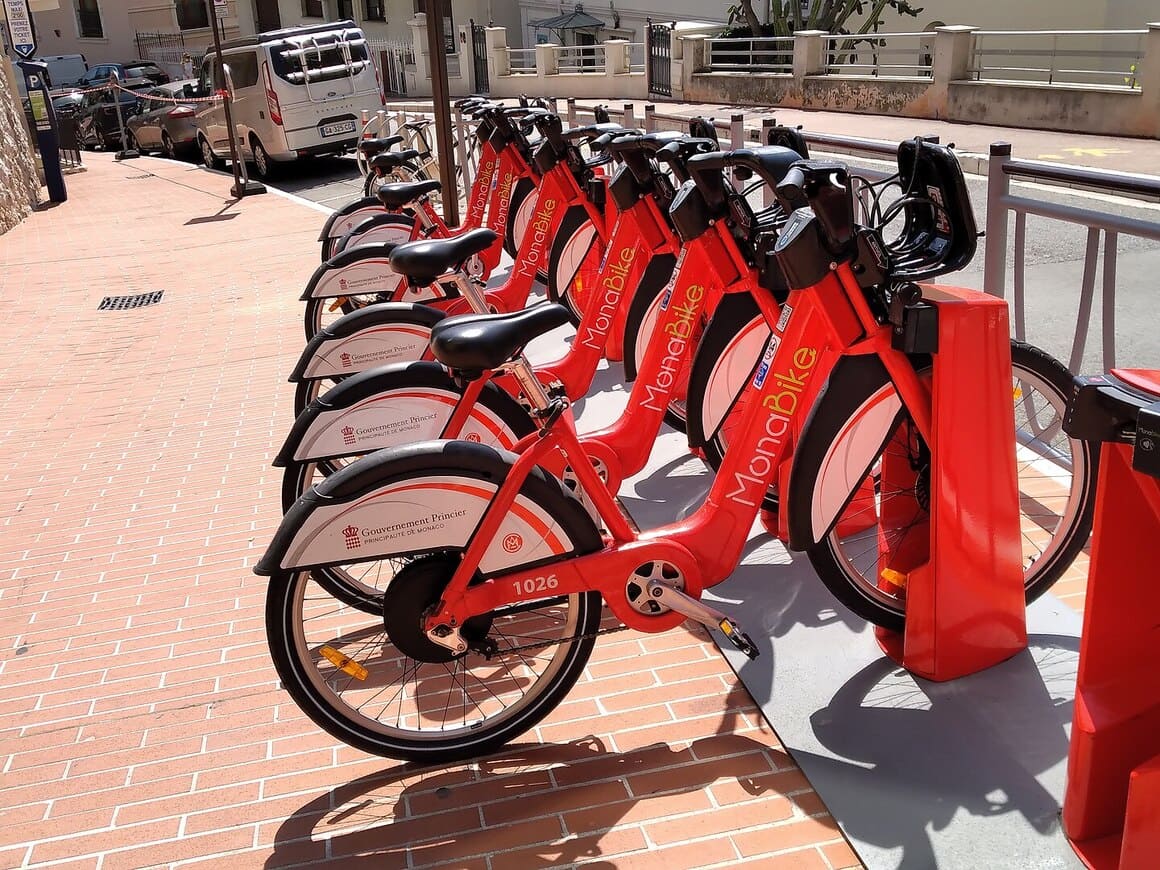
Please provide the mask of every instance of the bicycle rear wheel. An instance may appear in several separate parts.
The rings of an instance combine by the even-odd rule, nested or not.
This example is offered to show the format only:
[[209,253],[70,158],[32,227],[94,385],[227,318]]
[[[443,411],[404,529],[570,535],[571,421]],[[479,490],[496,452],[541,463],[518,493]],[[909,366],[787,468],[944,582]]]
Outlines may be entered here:
[[[270,651],[281,681],[301,710],[331,735],[366,752],[399,759],[430,763],[469,758],[492,751],[535,725],[562,700],[586,666],[601,619],[600,595],[592,592],[557,596],[468,619],[462,629],[469,651],[459,655],[431,642],[419,628],[424,610],[437,601],[461,558],[465,538],[460,546],[411,558],[392,578],[379,613],[368,614],[346,606],[313,581],[310,570],[285,571],[270,578],[265,619]],[[580,503],[555,480],[537,471],[521,489],[528,505],[551,519],[553,533],[565,541],[563,559],[600,548],[600,535]],[[394,469],[385,461],[380,483],[422,487],[425,480],[437,487],[449,480],[486,481],[515,457],[478,462],[478,467],[452,466],[433,453],[426,468],[417,468],[413,456]]]
[[[878,419],[877,431],[886,433],[832,529],[807,553],[818,575],[834,595],[853,612],[878,625],[900,632],[905,622],[905,589],[883,578],[887,555],[911,547],[928,547],[929,454],[904,410],[882,367],[871,375],[868,367],[859,387],[847,382],[816,414],[793,459],[794,473],[814,485],[790,486],[789,517],[790,527],[809,515],[827,490],[824,474],[860,452],[850,446],[867,436],[865,422]],[[1071,375],[1063,365],[1033,346],[1012,341],[1012,386],[1016,417],[1016,464],[1020,501],[1025,593],[1028,603],[1046,592],[1070,565],[1088,539],[1092,523],[1098,454],[1088,442],[1069,438],[1061,429],[1071,385]]]

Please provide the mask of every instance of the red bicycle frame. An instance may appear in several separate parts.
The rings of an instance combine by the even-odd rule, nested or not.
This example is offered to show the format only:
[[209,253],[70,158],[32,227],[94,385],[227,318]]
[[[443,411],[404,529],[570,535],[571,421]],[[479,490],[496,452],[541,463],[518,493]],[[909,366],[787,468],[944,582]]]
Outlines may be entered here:
[[[593,466],[571,420],[563,416],[550,427],[521,442],[522,451],[488,507],[440,601],[424,622],[428,633],[440,626],[458,626],[473,616],[538,599],[534,590],[549,588],[554,595],[599,591],[617,618],[630,627],[649,632],[668,630],[686,618],[676,611],[647,617],[628,602],[624,586],[635,570],[646,562],[667,562],[683,576],[685,593],[694,598],[705,588],[724,580],[735,569],[766,492],[790,457],[793,431],[808,412],[836,359],[845,354],[875,354],[882,360],[921,437],[931,439],[930,395],[905,354],[890,347],[890,329],[880,325],[869,308],[848,263],[841,263],[815,286],[792,292],[787,303],[791,316],[769,320],[772,335],[762,364],[746,390],[751,394],[737,433],[703,505],[686,520],[638,534]],[[557,450],[566,458],[608,532],[602,551],[477,581],[479,564],[530,471]]]

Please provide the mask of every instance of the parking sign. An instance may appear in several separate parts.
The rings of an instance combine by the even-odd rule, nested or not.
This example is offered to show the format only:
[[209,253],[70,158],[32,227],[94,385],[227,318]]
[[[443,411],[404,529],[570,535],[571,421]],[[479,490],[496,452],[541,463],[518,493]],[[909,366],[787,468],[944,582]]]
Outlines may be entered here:
[[14,51],[23,59],[29,59],[35,54],[37,46],[32,20],[32,16],[27,0],[4,0],[4,4],[8,22],[10,42]]

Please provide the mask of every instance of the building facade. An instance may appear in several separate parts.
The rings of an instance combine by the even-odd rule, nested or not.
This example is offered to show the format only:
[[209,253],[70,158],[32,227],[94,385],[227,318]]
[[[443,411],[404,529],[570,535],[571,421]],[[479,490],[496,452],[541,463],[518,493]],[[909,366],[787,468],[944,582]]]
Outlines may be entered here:
[[[39,55],[82,54],[90,64],[128,60],[140,57],[175,64],[185,51],[197,57],[213,42],[209,19],[212,0],[34,0],[33,13],[39,40]],[[227,0],[223,24],[225,38],[303,24],[352,19],[361,26],[371,40],[410,42],[412,32],[408,23],[423,7],[423,0]],[[478,24],[494,23],[518,34],[520,28],[519,9],[513,0],[444,0],[448,38],[473,19]]]

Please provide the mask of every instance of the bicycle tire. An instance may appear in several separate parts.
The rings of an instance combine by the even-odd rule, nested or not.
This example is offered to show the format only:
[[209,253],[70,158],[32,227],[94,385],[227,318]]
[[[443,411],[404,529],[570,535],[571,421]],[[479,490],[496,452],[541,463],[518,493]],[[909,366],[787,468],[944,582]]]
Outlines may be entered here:
[[[281,571],[270,577],[265,613],[268,645],[278,675],[293,700],[317,725],[339,740],[370,754],[430,764],[474,757],[492,751],[536,725],[561,702],[586,667],[602,617],[599,593],[585,592],[551,598],[503,613],[488,614],[464,625],[465,635],[482,631],[499,647],[488,659],[474,651],[436,661],[440,650],[411,628],[410,610],[418,617],[428,597],[437,595],[454,570],[471,530],[459,545],[415,558],[395,579],[391,601],[378,613],[361,615],[341,607],[323,590],[315,589],[310,570]],[[511,453],[477,450],[449,454],[436,442],[400,457],[387,450],[363,461],[374,465],[374,482],[364,493],[395,483],[456,480],[491,484],[505,477],[516,457]],[[520,489],[523,501],[552,519],[557,532],[567,536],[568,558],[600,549],[600,534],[579,501],[552,477],[537,468]],[[366,667],[362,681],[333,665],[344,655]],[[503,651],[548,640],[535,655]],[[429,732],[422,728],[442,715],[455,721],[434,724]],[[387,682],[400,675],[403,686],[393,693]],[[353,467],[347,478],[368,473]],[[403,638],[410,654],[396,645]]]
[[[624,348],[624,364],[627,382],[635,380],[643,357],[652,335],[662,296],[668,287],[676,261],[674,257],[664,255],[653,257],[634,293],[625,323]],[[666,409],[664,421],[677,431],[686,432],[686,383],[684,387],[678,386]],[[699,340],[699,334],[689,338],[690,348],[695,348]],[[686,365],[685,373],[686,379],[690,369]]]
[[578,325],[596,282],[606,245],[584,207],[575,205],[567,210],[552,241],[549,252],[547,290],[550,301],[563,305],[568,311],[573,325]]
[[[1040,450],[1062,454],[1065,441],[1071,457],[1068,483],[1041,464],[1051,460],[1021,457],[1023,480],[1020,485],[1023,519],[1042,528],[1050,539],[1043,551],[1027,556],[1027,549],[1038,544],[1024,529],[1025,598],[1029,603],[1047,591],[1064,572],[1088,539],[1093,516],[1098,450],[1088,442],[1071,439],[1062,434],[1061,426],[1073,378],[1064,366],[1040,350],[1022,342],[1012,341],[1013,378],[1018,385],[1012,394],[1017,404],[1025,399],[1029,385],[1044,396],[1047,404],[1034,411],[1037,421],[1040,411],[1049,407],[1051,416],[1044,431],[1059,433],[1055,441],[1032,448],[1038,436],[1023,446],[1026,454]],[[811,512],[823,486],[818,479],[832,456],[843,450],[842,434],[852,432],[850,423],[894,391],[884,368],[876,357],[866,357],[861,364],[846,367],[855,374],[844,378],[836,368],[827,387],[827,400],[814,408],[795,453],[787,503],[791,543],[813,536]],[[853,556],[868,556],[876,545],[859,554],[852,553],[859,545],[858,532],[842,538],[835,524],[807,553],[820,579],[842,604],[871,623],[900,632],[905,622],[905,599],[879,587],[875,560],[868,559],[869,572],[852,564]],[[896,437],[906,427],[907,414],[900,408],[860,479],[871,483],[882,457],[910,447]],[[1023,492],[1024,486],[1045,490],[1045,478],[1051,491],[1066,489],[1066,495],[1052,496],[1054,504],[1062,504],[1057,526],[1050,531],[1043,526],[1049,516],[1042,491],[1033,497]],[[868,508],[878,512],[893,493],[883,494],[874,481],[874,506],[867,502]],[[834,516],[841,516],[857,495],[857,486]],[[902,534],[923,518],[916,512],[901,530]],[[862,541],[889,533],[874,526]],[[1027,516],[1028,502],[1034,511],[1041,505],[1046,513]],[[915,487],[897,492],[915,493],[922,472],[918,472]]]

